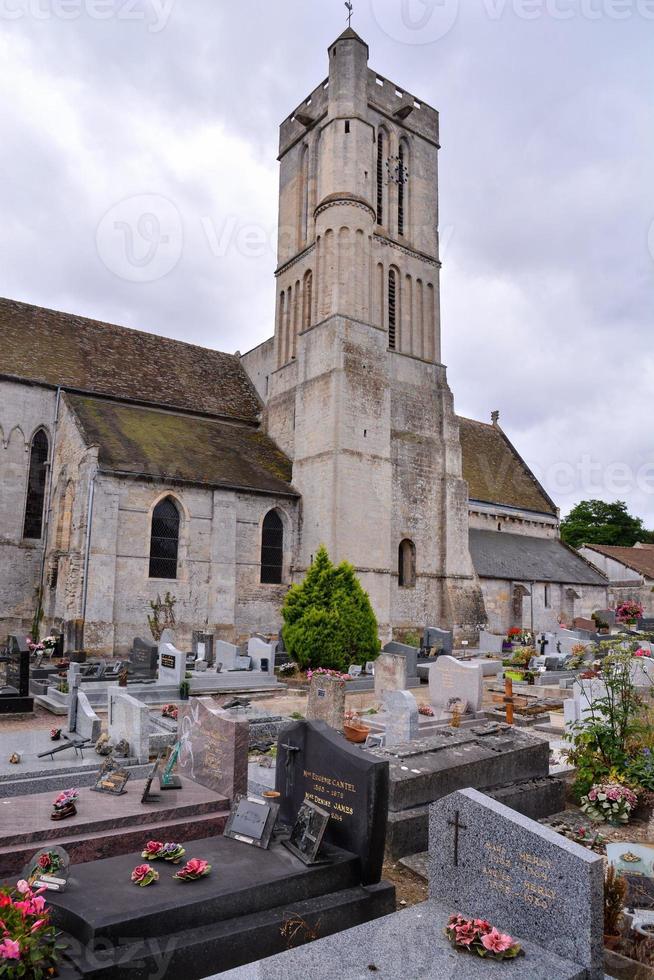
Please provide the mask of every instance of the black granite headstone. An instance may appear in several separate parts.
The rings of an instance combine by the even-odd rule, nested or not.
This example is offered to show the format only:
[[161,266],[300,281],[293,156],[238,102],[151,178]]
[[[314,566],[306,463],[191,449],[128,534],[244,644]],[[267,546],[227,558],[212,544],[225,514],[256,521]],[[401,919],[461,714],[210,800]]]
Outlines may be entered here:
[[7,664],[7,683],[18,691],[18,696],[24,698],[29,695],[29,674],[30,654],[26,638],[11,635],[9,639],[9,660]]
[[323,840],[359,856],[363,884],[377,884],[380,880],[384,854],[389,790],[389,775],[388,762],[371,756],[358,747],[354,747],[326,723],[300,721],[282,730],[278,740],[276,778],[276,789],[281,795],[280,817],[285,824],[294,825],[300,809],[306,798],[329,812],[331,816]]

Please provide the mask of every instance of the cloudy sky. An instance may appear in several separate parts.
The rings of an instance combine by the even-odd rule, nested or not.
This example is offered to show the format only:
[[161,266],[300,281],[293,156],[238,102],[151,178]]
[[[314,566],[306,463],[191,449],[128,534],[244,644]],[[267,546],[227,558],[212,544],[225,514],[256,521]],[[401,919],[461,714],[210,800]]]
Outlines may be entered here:
[[[371,46],[371,66],[441,111],[441,226],[443,246],[443,349],[459,413],[484,420],[498,407],[503,426],[564,511],[584,496],[623,499],[654,528],[654,339],[654,128],[652,124],[654,0],[355,0],[355,26]],[[271,335],[273,328],[278,124],[327,74],[327,45],[344,29],[346,12],[339,0],[4,0],[0,4],[0,294],[231,351],[245,351]]]

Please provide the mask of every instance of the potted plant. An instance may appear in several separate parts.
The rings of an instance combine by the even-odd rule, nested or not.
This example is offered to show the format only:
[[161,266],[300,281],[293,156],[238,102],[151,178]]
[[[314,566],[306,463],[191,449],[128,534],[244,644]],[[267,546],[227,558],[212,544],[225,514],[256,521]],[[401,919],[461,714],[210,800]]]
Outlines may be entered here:
[[180,700],[185,701],[189,700],[190,690],[190,685],[189,681],[185,680],[180,683],[179,692]]
[[370,728],[363,723],[357,713],[351,710],[344,713],[344,734],[348,741],[355,743],[364,743],[370,732]]
[[609,864],[605,874],[604,889],[604,944],[606,948],[613,949],[618,943],[621,937],[621,929],[624,905],[627,894],[627,883],[624,877],[617,872],[614,864]]

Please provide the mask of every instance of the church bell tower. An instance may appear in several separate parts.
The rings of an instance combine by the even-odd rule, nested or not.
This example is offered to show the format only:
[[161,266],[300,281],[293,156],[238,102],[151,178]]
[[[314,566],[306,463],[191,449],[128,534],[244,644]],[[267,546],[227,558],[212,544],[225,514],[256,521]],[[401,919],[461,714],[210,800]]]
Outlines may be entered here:
[[434,109],[368,67],[369,48],[351,26],[329,48],[329,75],[281,125],[279,230],[274,360],[267,400],[267,431],[293,460],[293,483],[302,495],[302,518],[296,580],[300,580],[321,543],[326,545],[334,561],[350,560],[369,593],[382,629],[477,621],[479,592],[468,550],[467,489],[462,479],[458,426],[440,349],[440,269],[438,235],[438,183],[439,115]]

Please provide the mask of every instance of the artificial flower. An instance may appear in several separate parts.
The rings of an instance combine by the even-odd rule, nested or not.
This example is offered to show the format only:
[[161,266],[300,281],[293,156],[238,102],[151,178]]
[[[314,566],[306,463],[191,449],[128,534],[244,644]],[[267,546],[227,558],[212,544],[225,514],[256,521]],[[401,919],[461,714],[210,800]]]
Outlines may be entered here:
[[495,927],[492,931],[482,936],[481,941],[484,948],[492,952],[497,953],[505,952],[514,944],[511,936],[500,933]]
[[5,938],[3,942],[0,945],[0,958],[9,959],[20,959],[20,943],[9,938]]

